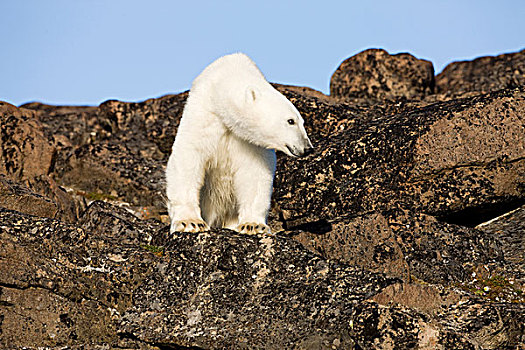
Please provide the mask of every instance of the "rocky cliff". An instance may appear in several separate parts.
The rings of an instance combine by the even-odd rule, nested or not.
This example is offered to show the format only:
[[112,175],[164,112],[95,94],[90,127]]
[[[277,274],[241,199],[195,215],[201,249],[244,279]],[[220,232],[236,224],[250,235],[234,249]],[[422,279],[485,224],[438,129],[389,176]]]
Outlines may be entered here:
[[330,97],[308,88],[276,85],[300,111],[317,150],[306,158],[296,160],[279,155],[270,222],[276,236],[245,236],[226,230],[168,236],[163,173],[187,94],[168,95],[138,103],[107,101],[97,107],[48,106],[36,102],[17,107],[0,101],[0,348],[171,349],[263,348],[268,349],[518,349],[525,346],[525,85],[525,51],[452,64],[435,78],[432,63],[407,54],[391,55],[383,50],[368,50],[345,60],[332,76]]

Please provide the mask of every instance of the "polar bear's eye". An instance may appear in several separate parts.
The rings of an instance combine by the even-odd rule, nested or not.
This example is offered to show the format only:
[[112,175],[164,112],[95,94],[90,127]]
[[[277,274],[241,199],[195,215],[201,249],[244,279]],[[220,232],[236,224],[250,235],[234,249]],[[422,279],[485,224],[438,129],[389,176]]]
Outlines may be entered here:
[[289,125],[294,125],[295,123],[296,122],[292,119],[288,119],[288,121],[287,121]]

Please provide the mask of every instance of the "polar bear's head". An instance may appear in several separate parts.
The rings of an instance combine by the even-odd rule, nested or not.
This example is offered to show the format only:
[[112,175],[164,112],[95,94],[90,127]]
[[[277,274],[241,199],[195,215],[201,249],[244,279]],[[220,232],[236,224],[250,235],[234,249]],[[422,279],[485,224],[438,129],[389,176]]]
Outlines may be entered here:
[[240,130],[241,137],[259,146],[280,151],[290,156],[299,157],[312,153],[313,147],[304,128],[304,121],[300,114],[293,104],[284,96],[271,86],[261,88],[259,87],[250,86],[246,88],[244,99],[244,105],[242,109],[244,125],[239,125],[244,130]]

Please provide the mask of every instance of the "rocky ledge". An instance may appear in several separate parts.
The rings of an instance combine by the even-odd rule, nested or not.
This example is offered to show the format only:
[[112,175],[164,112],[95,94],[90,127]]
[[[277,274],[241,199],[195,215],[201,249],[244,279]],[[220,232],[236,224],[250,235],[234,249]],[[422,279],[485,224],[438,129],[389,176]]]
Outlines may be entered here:
[[317,151],[302,160],[279,156],[270,221],[275,236],[245,236],[226,230],[169,236],[164,201],[164,170],[187,94],[170,95],[137,103],[107,101],[97,107],[48,106],[36,102],[16,107],[0,101],[0,348],[171,349],[261,348],[272,349],[389,349],[400,348],[439,349],[518,349],[525,346],[525,85],[525,51],[452,64],[435,78],[431,62],[420,60],[409,54],[391,55],[383,50],[367,50],[344,61],[332,77],[330,97],[308,88],[276,85],[301,111]]

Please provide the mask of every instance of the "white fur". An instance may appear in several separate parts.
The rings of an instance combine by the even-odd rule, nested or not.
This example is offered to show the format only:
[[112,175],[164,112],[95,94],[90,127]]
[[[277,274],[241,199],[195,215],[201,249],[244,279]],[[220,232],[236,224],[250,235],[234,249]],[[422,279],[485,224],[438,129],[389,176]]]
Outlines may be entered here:
[[[303,120],[294,105],[269,84],[254,63],[245,54],[237,53],[220,58],[208,66],[194,81],[185,107],[166,170],[168,206],[171,222],[171,232],[180,231],[196,232],[206,230],[208,226],[229,228],[248,233],[269,232],[266,222],[270,204],[276,162],[275,149],[292,156],[300,156],[312,148],[303,125]],[[293,119],[294,124],[290,125],[288,119]]]

